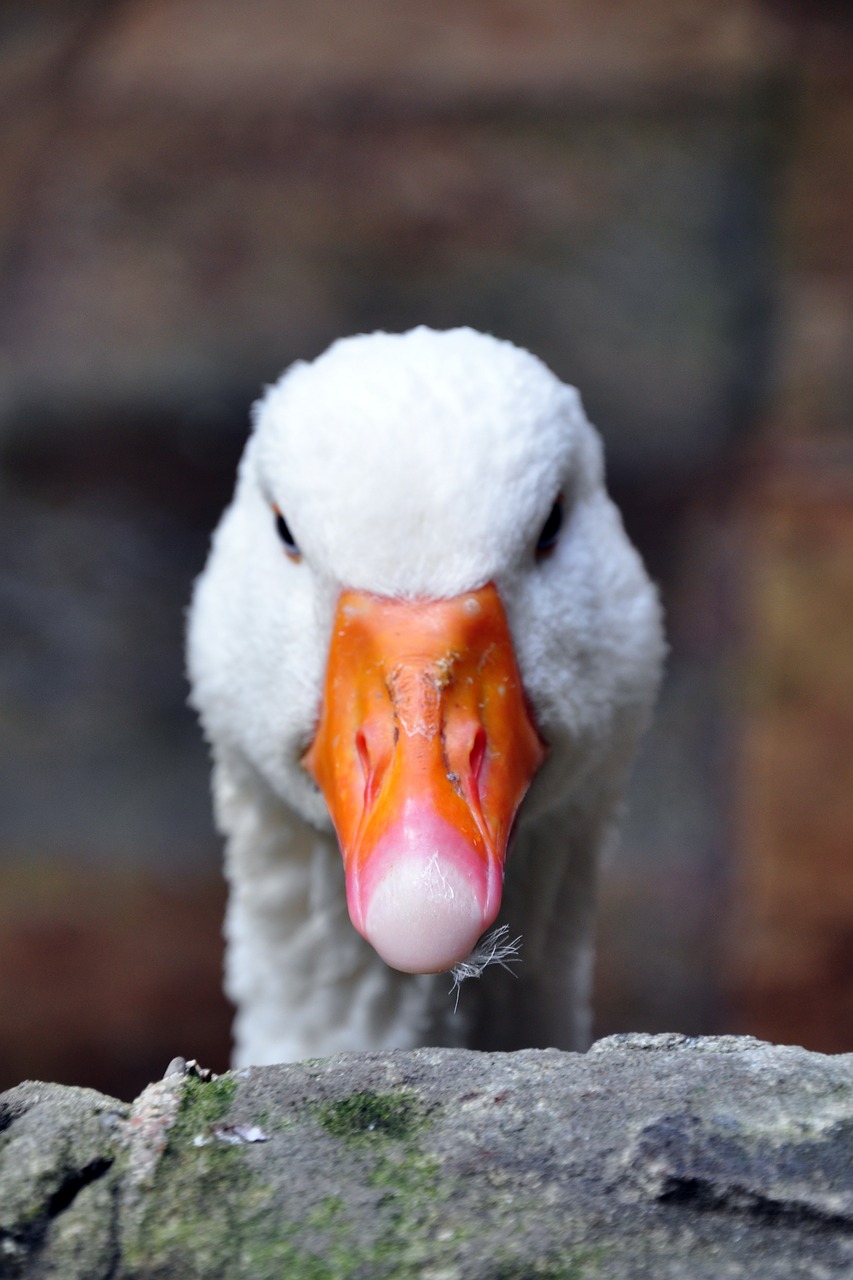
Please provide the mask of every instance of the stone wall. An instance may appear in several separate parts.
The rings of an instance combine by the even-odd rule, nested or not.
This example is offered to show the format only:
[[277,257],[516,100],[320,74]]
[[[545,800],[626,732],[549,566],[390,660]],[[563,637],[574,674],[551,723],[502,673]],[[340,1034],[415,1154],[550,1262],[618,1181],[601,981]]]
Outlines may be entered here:
[[673,1035],[613,1037],[583,1055],[534,1050],[502,1055],[449,1050],[347,1055],[281,1067],[252,1068],[214,1078],[179,1061],[129,1106],[89,1090],[27,1083],[0,1096],[0,1259],[7,1278],[60,1274],[64,1280],[276,1280],[283,1276],[324,1280],[492,1280],[496,1277],[547,1277],[551,1280],[627,1280],[654,1275],[672,1280],[839,1280],[850,1275],[853,1214],[853,1057],[830,1058],[732,1037],[696,1041]]

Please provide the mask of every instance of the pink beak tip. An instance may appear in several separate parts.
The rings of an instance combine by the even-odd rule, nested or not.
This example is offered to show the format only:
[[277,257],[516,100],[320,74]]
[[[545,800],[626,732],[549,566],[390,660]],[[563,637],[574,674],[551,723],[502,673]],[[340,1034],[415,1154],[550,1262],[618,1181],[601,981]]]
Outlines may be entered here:
[[411,813],[382,835],[358,884],[348,881],[349,912],[355,926],[390,967],[409,973],[443,972],[466,958],[497,915],[501,894],[501,875],[491,875],[484,859],[454,828],[427,810],[413,822]]

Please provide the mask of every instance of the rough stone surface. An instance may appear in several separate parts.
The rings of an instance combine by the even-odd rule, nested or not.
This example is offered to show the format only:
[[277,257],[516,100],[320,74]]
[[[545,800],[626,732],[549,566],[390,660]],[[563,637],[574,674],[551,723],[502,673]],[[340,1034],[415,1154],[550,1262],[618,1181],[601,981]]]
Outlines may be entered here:
[[0,1095],[0,1276],[106,1277],[111,1274],[118,1247],[116,1232],[119,1172],[114,1163],[114,1147],[129,1110],[124,1104],[87,1089],[28,1082]]
[[633,1035],[603,1039],[586,1056],[547,1050],[498,1055],[446,1050],[349,1055],[285,1066],[248,1069],[209,1079],[174,1064],[164,1080],[148,1088],[130,1108],[87,1090],[26,1083],[0,1097],[0,1271],[4,1277],[61,1276],[66,1280],[275,1277],[425,1277],[429,1280],[583,1277],[748,1277],[753,1280],[843,1277],[853,1275],[853,1055],[828,1057],[748,1039]]

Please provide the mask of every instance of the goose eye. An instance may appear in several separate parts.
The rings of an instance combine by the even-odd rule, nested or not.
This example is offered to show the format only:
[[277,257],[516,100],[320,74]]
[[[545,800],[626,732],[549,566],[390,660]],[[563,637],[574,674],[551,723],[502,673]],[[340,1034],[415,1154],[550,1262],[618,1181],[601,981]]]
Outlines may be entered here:
[[541,530],[536,546],[536,555],[541,555],[551,550],[555,545],[563,523],[563,500],[561,494],[554,503],[547,519]]
[[284,517],[278,507],[274,507],[275,523],[276,530],[288,554],[294,558],[299,558],[300,554],[298,547],[294,538]]

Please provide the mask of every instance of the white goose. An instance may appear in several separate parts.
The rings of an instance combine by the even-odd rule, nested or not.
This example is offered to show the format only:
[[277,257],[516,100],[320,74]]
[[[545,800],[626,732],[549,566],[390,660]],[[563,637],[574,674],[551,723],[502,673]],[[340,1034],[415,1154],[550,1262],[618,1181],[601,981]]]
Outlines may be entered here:
[[[495,1049],[585,1045],[596,864],[611,832],[631,760],[657,691],[663,649],[658,598],[604,488],[601,446],[574,389],[561,383],[534,355],[466,328],[443,333],[420,328],[399,336],[380,333],[338,341],[315,362],[294,364],[257,404],[232,503],[221,520],[191,607],[188,647],[192,697],[212,747],[215,808],[227,845],[226,986],[237,1007],[235,1063],[266,1063],[352,1050],[443,1044]],[[497,917],[523,938],[522,962],[512,974],[494,966],[454,1004],[446,971],[463,960]]]

